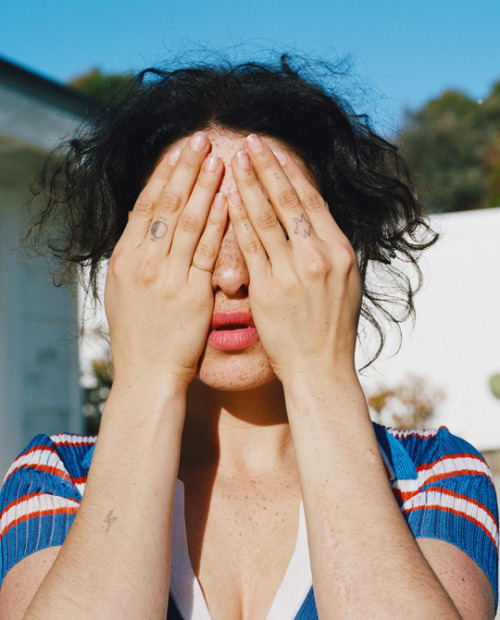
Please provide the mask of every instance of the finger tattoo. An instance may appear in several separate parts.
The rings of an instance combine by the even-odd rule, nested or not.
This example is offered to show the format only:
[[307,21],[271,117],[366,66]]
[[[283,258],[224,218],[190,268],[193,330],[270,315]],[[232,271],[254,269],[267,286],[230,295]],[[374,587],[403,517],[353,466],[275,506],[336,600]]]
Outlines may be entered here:
[[294,232],[295,235],[301,235],[305,238],[311,236],[312,227],[308,219],[305,214],[302,214],[300,218],[293,218],[296,225]]
[[166,223],[162,220],[155,220],[151,226],[151,241],[155,241],[162,238],[166,235],[168,231],[168,227]]

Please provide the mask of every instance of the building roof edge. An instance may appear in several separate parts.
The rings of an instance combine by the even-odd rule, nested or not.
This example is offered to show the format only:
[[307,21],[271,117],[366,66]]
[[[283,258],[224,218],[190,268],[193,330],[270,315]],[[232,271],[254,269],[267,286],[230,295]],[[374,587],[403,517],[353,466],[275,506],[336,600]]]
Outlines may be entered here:
[[0,56],[0,82],[25,93],[49,103],[59,108],[77,115],[83,119],[92,115],[97,107],[97,102],[86,95],[57,82],[42,76],[28,69],[22,67]]

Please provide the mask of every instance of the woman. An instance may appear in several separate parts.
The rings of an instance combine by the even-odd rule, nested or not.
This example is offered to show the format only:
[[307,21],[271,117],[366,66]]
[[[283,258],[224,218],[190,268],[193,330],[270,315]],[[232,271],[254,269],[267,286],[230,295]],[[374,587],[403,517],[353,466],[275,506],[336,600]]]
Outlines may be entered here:
[[404,310],[411,313],[411,287],[390,263],[399,256],[415,264],[416,255],[432,241],[396,151],[327,91],[283,59],[280,66],[199,67],[170,73],[153,72],[118,113],[111,113],[87,136],[76,140],[52,180],[49,201],[38,225],[45,229],[54,219],[59,225],[51,246],[63,261],[90,263],[94,278],[100,261],[111,253],[105,296],[115,374],[97,441],[69,435],[36,438],[9,471],[2,494],[2,578],[0,616],[6,620],[21,618],[215,618],[485,618],[495,616],[497,510],[489,472],[476,450],[446,432],[394,433],[372,424],[353,363],[359,315],[375,323],[374,307],[387,314],[387,280],[368,282],[367,266],[378,265],[405,287]]

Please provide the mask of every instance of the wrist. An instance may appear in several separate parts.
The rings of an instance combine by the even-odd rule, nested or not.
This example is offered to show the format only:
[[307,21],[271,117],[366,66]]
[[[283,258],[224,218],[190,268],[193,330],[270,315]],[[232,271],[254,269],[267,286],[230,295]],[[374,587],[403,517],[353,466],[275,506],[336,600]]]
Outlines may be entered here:
[[110,418],[116,416],[121,419],[128,418],[133,418],[139,421],[145,418],[152,421],[155,417],[162,418],[166,416],[178,418],[182,416],[182,424],[184,419],[186,399],[186,387],[181,383],[167,379],[160,381],[153,378],[134,378],[119,376],[115,376],[103,413],[103,417]]
[[306,368],[297,368],[291,369],[280,377],[285,393],[295,393],[323,387],[329,390],[338,391],[361,389],[357,372],[354,364],[354,360],[349,357],[335,359],[331,357],[327,360],[315,359],[313,363]]
[[365,396],[355,369],[345,369],[341,372],[337,367],[322,372],[308,373],[296,373],[283,383],[283,388],[289,420],[292,424],[296,421],[303,421],[313,418],[319,419],[324,415],[329,419],[335,419],[337,425],[343,419],[349,420],[349,425],[360,417],[369,419],[368,409]]

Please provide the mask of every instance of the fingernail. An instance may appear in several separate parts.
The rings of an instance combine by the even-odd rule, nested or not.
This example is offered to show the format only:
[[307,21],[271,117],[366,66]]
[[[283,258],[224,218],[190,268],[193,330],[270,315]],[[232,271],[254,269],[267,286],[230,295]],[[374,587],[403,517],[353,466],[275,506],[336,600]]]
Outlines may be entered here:
[[204,165],[205,170],[210,171],[214,171],[217,169],[219,162],[219,158],[216,154],[212,153],[206,158]]
[[243,169],[249,169],[251,166],[250,160],[247,153],[244,151],[239,151],[236,155],[236,160],[239,167]]
[[197,132],[190,138],[189,142],[190,146],[193,150],[197,152],[201,152],[207,145],[208,140],[206,136],[201,132]]
[[279,149],[278,149],[274,151],[274,154],[281,165],[284,166],[287,164],[288,158],[287,154],[283,151]]
[[220,192],[215,195],[214,199],[213,204],[214,209],[222,210],[225,206],[226,202],[226,196],[224,193]]
[[229,195],[230,200],[233,205],[237,205],[241,204],[242,200],[241,201],[241,196],[238,190],[232,190]]
[[262,141],[256,134],[251,134],[246,138],[246,142],[251,153],[256,154],[261,153],[264,149],[264,145]]
[[180,148],[176,148],[170,152],[168,156],[168,160],[170,164],[175,165],[177,162],[181,153],[181,149]]

